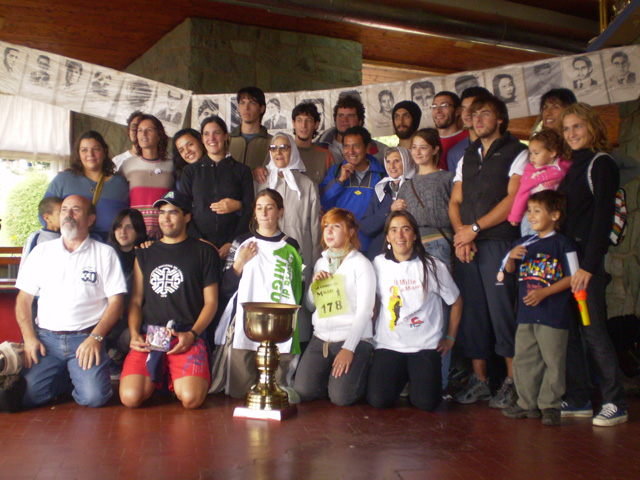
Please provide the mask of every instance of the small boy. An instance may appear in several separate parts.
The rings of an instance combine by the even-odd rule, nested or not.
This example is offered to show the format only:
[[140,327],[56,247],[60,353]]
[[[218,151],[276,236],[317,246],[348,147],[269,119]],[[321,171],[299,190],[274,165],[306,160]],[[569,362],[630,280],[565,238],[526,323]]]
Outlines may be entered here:
[[44,229],[40,229],[29,235],[24,246],[20,263],[20,267],[23,265],[27,257],[36,245],[47,241],[56,239],[60,237],[60,213],[62,201],[61,197],[47,197],[40,201],[38,208],[39,216],[44,219],[46,225]]
[[566,356],[570,315],[570,271],[569,262],[576,259],[576,248],[571,239],[557,232],[566,213],[566,197],[551,189],[532,194],[528,201],[529,219],[535,234],[521,238],[510,252],[504,268],[512,274],[519,264],[519,283],[515,356],[513,361],[514,379],[519,398],[516,404],[503,410],[503,414],[510,418],[538,418],[542,415],[542,423],[549,426],[560,425],[562,397],[565,391],[565,378]]

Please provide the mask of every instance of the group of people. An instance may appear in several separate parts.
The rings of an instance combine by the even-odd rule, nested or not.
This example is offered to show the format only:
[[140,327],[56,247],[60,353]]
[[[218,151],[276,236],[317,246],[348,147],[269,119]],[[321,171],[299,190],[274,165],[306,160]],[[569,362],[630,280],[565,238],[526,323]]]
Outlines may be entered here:
[[[280,346],[281,359],[276,378],[294,402],[328,397],[336,405],[350,405],[363,398],[376,408],[392,407],[404,389],[412,404],[426,411],[438,408],[448,383],[451,356],[470,360],[470,373],[452,398],[463,404],[485,400],[511,418],[541,418],[544,425],[559,425],[561,416],[593,416],[592,380],[597,377],[603,402],[592,423],[606,427],[627,421],[625,398],[613,345],[607,335],[604,262],[620,178],[618,164],[627,171],[629,160],[611,158],[605,127],[595,112],[564,89],[549,91],[541,100],[540,128],[526,145],[509,133],[506,102],[476,85],[459,95],[445,90],[435,95],[431,107],[435,128],[419,129],[422,107],[411,101],[398,102],[391,111],[399,146],[389,148],[375,141],[364,127],[365,108],[357,97],[340,97],[333,111],[334,125],[315,141],[321,119],[314,103],[301,103],[292,112],[293,135],[283,132],[270,136],[261,122],[266,110],[265,94],[257,87],[242,88],[237,97],[242,123],[230,133],[221,117],[206,117],[199,129],[181,129],[173,138],[173,158],[169,157],[169,140],[158,118],[136,111],[128,120],[132,149],[110,160],[108,147],[98,132],[83,133],[75,147],[72,168],[53,179],[38,212],[47,227],[29,240],[18,278],[17,318],[24,337],[25,406],[42,405],[72,386],[74,399],[82,405],[101,406],[110,398],[109,365],[121,359],[120,399],[127,407],[138,407],[163,387],[172,391],[187,409],[201,406],[208,393],[224,391],[235,399],[244,396],[259,376],[254,362],[257,345],[244,335],[242,303],[250,301],[302,304],[293,338]],[[571,293],[586,289],[591,326],[582,326]],[[165,351],[144,336],[150,327],[166,328],[172,339]],[[495,355],[505,358],[504,373],[486,366]],[[495,393],[490,387],[489,376],[503,380]]]

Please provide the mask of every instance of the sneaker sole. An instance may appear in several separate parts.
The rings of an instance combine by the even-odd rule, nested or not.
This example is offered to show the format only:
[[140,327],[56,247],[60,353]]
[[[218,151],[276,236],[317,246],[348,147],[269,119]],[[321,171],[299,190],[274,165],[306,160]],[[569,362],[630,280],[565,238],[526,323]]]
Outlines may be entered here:
[[605,419],[593,418],[593,426],[614,426],[628,421],[628,415],[624,415],[609,419]]
[[541,423],[546,426],[560,426],[561,424],[562,423],[558,420],[557,422],[544,419],[543,419]]
[[566,418],[574,417],[577,418],[589,418],[593,417],[593,410],[583,410],[581,411],[561,411],[561,417]]

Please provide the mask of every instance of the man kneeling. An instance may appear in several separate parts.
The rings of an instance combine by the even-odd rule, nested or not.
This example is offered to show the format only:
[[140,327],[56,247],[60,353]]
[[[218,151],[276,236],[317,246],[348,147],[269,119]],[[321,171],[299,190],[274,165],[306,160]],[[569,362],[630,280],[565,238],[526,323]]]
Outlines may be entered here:
[[[135,408],[151,397],[156,389],[160,388],[167,372],[168,388],[173,391],[186,409],[197,408],[204,402],[209,387],[210,373],[206,346],[201,336],[214,317],[217,308],[220,265],[218,254],[211,245],[187,236],[186,227],[191,218],[191,204],[184,195],[176,191],[171,191],[155,203],[154,207],[159,208],[159,224],[163,237],[148,248],[137,250],[128,320],[131,334],[131,351],[125,359],[120,384],[120,399],[125,406]],[[149,349],[150,335],[144,336],[149,325],[166,326],[171,319],[177,324],[171,330],[171,341],[167,354]]]

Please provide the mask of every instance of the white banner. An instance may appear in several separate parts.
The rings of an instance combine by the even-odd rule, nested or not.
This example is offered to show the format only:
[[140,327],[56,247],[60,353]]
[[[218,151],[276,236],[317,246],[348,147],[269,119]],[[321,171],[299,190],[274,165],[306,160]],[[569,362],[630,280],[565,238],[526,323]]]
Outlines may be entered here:
[[162,121],[168,135],[171,136],[182,127],[192,92],[141,77],[45,52],[0,41],[0,52],[2,59],[0,66],[0,92],[16,95],[105,119],[126,126],[126,120],[132,112],[138,110],[154,114]]
[[[446,89],[460,94],[468,86],[481,85],[506,102],[511,119],[538,114],[540,97],[550,89],[563,87],[573,90],[579,100],[595,106],[637,99],[640,91],[640,45],[606,49],[602,51],[505,66],[474,72],[459,72],[448,76],[428,77],[406,81],[317,91],[304,91],[266,94],[267,104],[263,123],[272,133],[281,130],[292,131],[291,110],[301,101],[311,101],[317,105],[321,115],[321,131],[333,127],[333,107],[341,95],[356,95],[366,107],[365,124],[375,136],[393,135],[390,107],[403,100],[414,100],[423,111],[420,127],[434,126],[430,108],[436,93]],[[241,124],[235,94],[192,95],[190,91],[107,68],[0,41],[0,50],[3,62],[0,66],[0,92],[26,97],[123,124],[130,113],[137,110],[153,113],[161,119],[169,135],[173,135],[185,122],[185,115],[189,102],[193,98],[190,124],[198,130],[202,120],[211,115],[218,115],[225,120],[230,130]]]

